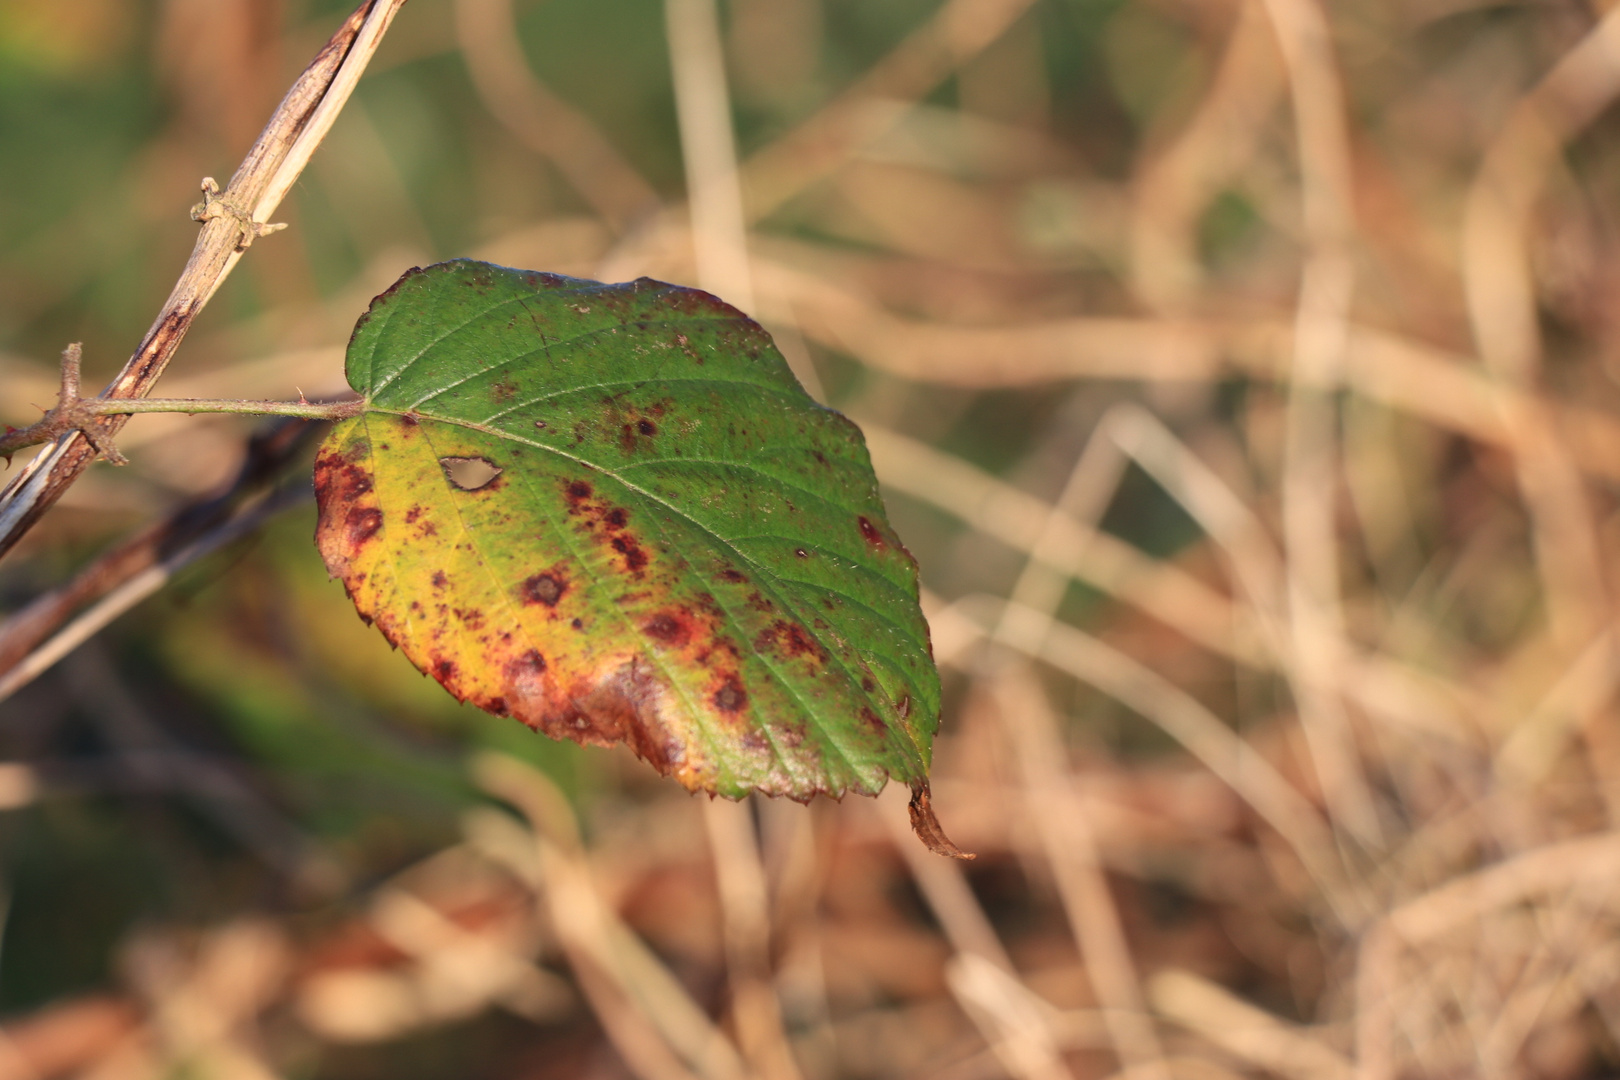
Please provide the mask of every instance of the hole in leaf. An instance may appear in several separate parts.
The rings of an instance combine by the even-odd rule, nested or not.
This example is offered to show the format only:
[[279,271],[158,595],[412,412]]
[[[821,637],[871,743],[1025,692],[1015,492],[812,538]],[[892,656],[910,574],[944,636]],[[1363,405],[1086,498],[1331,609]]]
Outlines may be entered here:
[[440,464],[451,483],[461,490],[471,491],[483,488],[493,482],[503,470],[483,457],[458,457],[448,456],[440,459]]

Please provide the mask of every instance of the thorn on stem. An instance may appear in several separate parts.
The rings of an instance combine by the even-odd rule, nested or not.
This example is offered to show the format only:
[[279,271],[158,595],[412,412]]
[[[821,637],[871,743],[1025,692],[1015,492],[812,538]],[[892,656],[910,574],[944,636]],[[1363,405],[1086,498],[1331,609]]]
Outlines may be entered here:
[[128,460],[116,447],[108,437],[91,423],[85,423],[77,429],[98,453],[102,459],[115,466],[128,465]]
[[285,229],[287,223],[266,223],[255,221],[250,210],[245,210],[220,192],[217,182],[211,177],[205,177],[201,184],[203,202],[194,206],[189,214],[193,220],[202,223],[223,217],[232,219],[242,231],[236,247],[238,251],[246,250],[255,239]]
[[82,343],[75,342],[68,345],[62,354],[58,409],[66,409],[80,399],[82,355]]
[[80,407],[81,400],[82,343],[75,342],[68,345],[62,353],[60,390],[57,406],[47,413],[41,424],[58,423],[63,431],[77,430],[103,459],[114,465],[128,465],[128,459],[118,450],[109,437],[96,426],[96,416]]

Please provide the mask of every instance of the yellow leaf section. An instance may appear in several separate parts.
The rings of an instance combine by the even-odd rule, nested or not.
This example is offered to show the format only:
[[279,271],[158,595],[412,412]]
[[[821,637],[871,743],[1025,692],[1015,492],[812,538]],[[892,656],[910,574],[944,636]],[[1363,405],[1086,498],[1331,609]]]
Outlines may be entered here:
[[[720,614],[696,604],[671,604],[682,565],[646,540],[599,489],[537,447],[516,448],[476,429],[375,412],[339,424],[322,446],[314,470],[321,512],[316,541],[331,573],[342,580],[359,613],[459,699],[519,720],[550,736],[602,747],[625,741],[635,753],[689,789],[740,795],[746,786],[798,795],[769,745],[760,745],[740,763],[719,762],[702,752],[717,739],[741,739],[750,724],[749,698],[737,676],[737,649],[722,635]],[[486,459],[502,471],[476,491],[458,488],[442,461],[447,458]],[[513,485],[523,485],[522,501],[556,496],[552,521],[513,517]]]

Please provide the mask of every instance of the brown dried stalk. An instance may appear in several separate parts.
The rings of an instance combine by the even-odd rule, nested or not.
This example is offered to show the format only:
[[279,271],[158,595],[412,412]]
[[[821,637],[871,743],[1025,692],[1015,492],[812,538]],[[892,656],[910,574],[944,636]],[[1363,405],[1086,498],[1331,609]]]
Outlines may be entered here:
[[[289,419],[275,423],[249,441],[246,456],[236,478],[219,491],[179,507],[165,519],[138,532],[112,547],[79,571],[71,580],[35,598],[0,625],[0,701],[36,677],[87,635],[80,626],[100,626],[156,590],[182,566],[234,539],[291,501],[275,497],[260,499],[265,490],[278,482],[327,425]],[[308,497],[306,489],[289,492],[290,500]],[[109,604],[109,597],[126,592],[124,600]],[[57,633],[71,618],[76,621]],[[139,580],[148,584],[131,588]]]
[[[330,128],[404,0],[366,0],[347,19],[293,85],[223,192],[210,177],[203,181],[204,200],[192,213],[203,224],[191,257],[159,315],[119,375],[103,391],[101,397],[123,399],[147,397],[194,320],[255,238],[276,230],[268,221]],[[101,415],[84,429],[76,428],[59,435],[0,491],[0,556],[9,551],[102,452],[126,421],[124,415]]]

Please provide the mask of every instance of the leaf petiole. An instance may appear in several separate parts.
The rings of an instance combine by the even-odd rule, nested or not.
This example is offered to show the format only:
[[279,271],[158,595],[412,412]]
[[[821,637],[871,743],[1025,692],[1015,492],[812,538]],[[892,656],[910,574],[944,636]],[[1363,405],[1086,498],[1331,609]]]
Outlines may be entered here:
[[96,421],[103,416],[155,413],[270,415],[334,421],[358,415],[366,405],[360,398],[336,402],[280,401],[225,399],[108,398],[81,396],[80,371],[82,349],[79,343],[72,343],[62,353],[61,380],[58,404],[36,423],[21,429],[10,428],[0,435],[0,456],[8,461],[16,451],[54,440],[72,431],[80,432],[105,460],[122,465],[125,460]]
[[241,399],[193,399],[175,398],[106,399],[95,398],[82,400],[83,411],[92,416],[152,413],[227,414],[282,416],[321,420],[340,420],[358,415],[365,410],[365,403],[358,398],[335,402],[284,401]]

